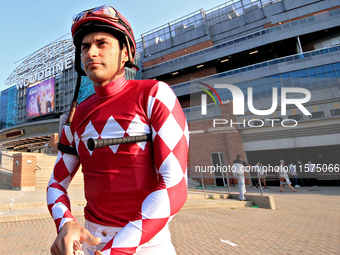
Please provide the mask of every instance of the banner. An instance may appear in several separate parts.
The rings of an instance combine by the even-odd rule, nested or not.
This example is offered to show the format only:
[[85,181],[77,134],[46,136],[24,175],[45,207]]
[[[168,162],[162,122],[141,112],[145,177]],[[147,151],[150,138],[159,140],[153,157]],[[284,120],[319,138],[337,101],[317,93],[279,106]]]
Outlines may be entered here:
[[35,118],[33,117],[43,116],[54,112],[55,103],[54,100],[54,78],[45,81],[27,89],[27,94],[26,115],[26,119]]

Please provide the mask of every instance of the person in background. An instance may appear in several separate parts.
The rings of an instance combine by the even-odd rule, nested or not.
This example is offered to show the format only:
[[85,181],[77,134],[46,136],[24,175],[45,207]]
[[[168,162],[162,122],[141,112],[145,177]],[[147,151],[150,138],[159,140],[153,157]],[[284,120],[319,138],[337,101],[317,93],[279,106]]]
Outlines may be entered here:
[[238,180],[239,192],[239,200],[242,201],[246,201],[245,195],[246,191],[244,173],[246,169],[245,168],[245,167],[249,167],[250,170],[251,166],[246,162],[242,160],[242,155],[238,154],[236,159],[233,161],[233,165],[232,170],[234,177]]
[[296,170],[297,171],[299,178],[298,178],[300,181],[300,185],[304,186],[306,181],[305,176],[304,168],[303,164],[301,160],[299,160],[297,161]]
[[255,166],[257,171],[258,176],[260,179],[260,181],[257,181],[257,182],[256,186],[254,186],[257,190],[260,184],[261,181],[262,184],[265,188],[265,190],[269,190],[269,189],[266,184],[266,181],[267,171],[263,171],[265,170],[261,167],[260,163],[261,164],[259,161]]
[[316,171],[316,167],[314,163],[313,165],[311,161],[308,161],[308,173],[309,177],[308,175],[309,184],[313,187],[317,187]]
[[288,176],[288,169],[285,165],[284,167],[284,160],[280,160],[279,174],[280,184],[280,192],[284,192],[283,190],[283,186],[286,185],[294,192],[298,191],[294,189],[291,185],[291,183]]
[[295,187],[300,187],[298,184],[298,174],[296,170],[296,166],[292,163],[289,165],[289,173],[293,176],[294,176]]

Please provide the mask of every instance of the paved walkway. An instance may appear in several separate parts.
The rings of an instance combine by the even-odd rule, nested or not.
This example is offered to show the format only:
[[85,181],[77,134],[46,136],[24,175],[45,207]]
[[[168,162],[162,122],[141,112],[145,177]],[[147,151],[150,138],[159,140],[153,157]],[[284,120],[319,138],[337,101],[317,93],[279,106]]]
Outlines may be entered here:
[[[207,209],[185,210],[180,211],[170,225],[173,241],[178,255],[209,254],[314,254],[340,254],[340,187],[299,188],[298,192],[293,193],[287,188],[281,194],[278,187],[272,187],[270,191],[265,193],[274,197],[277,210],[262,209],[251,207],[223,209]],[[49,248],[56,236],[55,226],[51,218],[43,219],[0,223],[0,254],[49,254]],[[252,188],[247,188],[249,193],[254,194],[260,192]],[[3,191],[0,190],[0,202],[10,198],[4,198]],[[85,222],[82,216],[76,216],[77,220],[81,223]],[[232,189],[233,193],[237,191],[236,187]],[[13,191],[7,191],[11,196]],[[19,198],[25,198],[26,193]],[[223,192],[227,189],[218,189]]]

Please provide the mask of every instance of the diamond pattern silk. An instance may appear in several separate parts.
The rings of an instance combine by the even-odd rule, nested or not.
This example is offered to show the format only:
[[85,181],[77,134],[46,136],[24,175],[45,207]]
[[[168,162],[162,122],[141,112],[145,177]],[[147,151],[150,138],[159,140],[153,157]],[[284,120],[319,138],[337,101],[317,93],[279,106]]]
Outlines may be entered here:
[[[71,128],[65,126],[62,134],[61,141],[64,145],[77,148],[79,157],[61,153],[60,151],[47,190],[48,207],[59,231],[63,224],[74,219],[71,213],[67,189],[70,182],[81,162],[85,185],[85,195],[88,203],[85,209],[85,218],[92,222],[109,226],[124,227],[102,250],[104,254],[132,254],[136,252],[139,246],[153,238],[175,215],[185,203],[187,188],[187,159],[189,140],[187,123],[181,107],[171,88],[165,83],[152,80],[136,81],[126,81],[122,77],[112,83],[97,89],[95,94],[79,105]],[[92,152],[87,149],[87,139],[92,138],[112,138],[126,136],[144,135],[152,132],[152,142],[132,143],[99,148]]]

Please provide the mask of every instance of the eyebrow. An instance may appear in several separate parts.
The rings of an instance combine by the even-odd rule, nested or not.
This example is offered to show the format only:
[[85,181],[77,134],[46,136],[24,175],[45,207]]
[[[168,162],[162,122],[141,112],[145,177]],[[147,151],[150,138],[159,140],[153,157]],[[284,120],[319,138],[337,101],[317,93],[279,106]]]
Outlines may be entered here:
[[[100,37],[96,39],[95,38],[95,42],[99,42],[107,40],[107,37]],[[80,45],[82,46],[86,46],[90,44],[89,42],[85,42]]]

